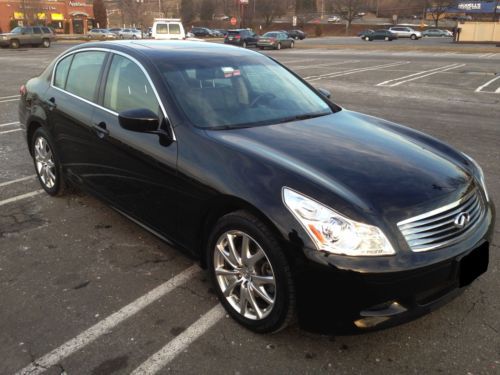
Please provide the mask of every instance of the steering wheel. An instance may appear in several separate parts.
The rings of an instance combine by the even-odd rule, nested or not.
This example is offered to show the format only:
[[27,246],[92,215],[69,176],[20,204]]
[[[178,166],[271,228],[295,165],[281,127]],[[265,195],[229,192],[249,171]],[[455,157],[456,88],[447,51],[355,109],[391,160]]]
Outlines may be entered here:
[[273,94],[269,93],[262,93],[264,94],[260,94],[255,97],[250,104],[250,107],[255,107],[260,101],[265,99],[270,100],[272,100],[277,97]]

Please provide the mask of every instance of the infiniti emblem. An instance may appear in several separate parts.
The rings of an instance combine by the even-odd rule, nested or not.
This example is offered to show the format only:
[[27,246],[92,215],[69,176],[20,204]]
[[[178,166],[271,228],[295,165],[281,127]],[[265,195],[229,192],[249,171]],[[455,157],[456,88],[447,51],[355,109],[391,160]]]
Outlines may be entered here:
[[461,212],[456,216],[454,220],[454,224],[456,228],[461,229],[463,228],[469,223],[470,219],[470,215],[466,212]]

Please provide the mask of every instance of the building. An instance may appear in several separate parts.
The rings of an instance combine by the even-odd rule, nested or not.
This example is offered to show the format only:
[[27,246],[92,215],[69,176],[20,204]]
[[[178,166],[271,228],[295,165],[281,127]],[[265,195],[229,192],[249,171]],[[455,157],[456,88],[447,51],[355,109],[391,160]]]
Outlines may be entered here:
[[7,32],[16,26],[29,25],[46,25],[52,27],[58,33],[66,33],[85,34],[89,29],[93,27],[94,20],[92,0],[0,0],[0,28],[3,32]]

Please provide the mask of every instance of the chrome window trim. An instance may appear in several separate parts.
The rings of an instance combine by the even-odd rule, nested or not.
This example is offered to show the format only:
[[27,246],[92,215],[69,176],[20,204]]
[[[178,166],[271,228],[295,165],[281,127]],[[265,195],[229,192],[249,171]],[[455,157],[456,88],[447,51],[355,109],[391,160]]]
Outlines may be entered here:
[[116,116],[118,116],[118,113],[86,99],[78,96],[66,90],[60,88],[54,85],[55,75],[55,71],[61,60],[73,54],[82,52],[95,51],[107,52],[107,53],[120,55],[129,59],[137,65],[145,75],[152,88],[164,116],[164,117],[169,123],[170,128],[172,132],[173,141],[177,141],[174,129],[170,121],[164,106],[153,82],[143,65],[135,58],[123,52],[107,48],[92,47],[74,50],[61,55],[57,59],[53,68],[50,84],[51,87],[96,107]]

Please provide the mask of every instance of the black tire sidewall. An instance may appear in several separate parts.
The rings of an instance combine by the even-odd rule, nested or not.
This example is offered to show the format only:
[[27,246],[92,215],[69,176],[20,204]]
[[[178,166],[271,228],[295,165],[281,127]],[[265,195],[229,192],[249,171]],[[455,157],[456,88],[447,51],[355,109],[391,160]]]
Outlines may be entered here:
[[[256,218],[240,211],[224,216],[216,225],[209,239],[206,253],[208,258],[207,261],[210,276],[219,300],[231,317],[245,327],[257,333],[266,333],[275,332],[285,327],[293,314],[294,306],[294,288],[291,276],[290,268],[281,248],[271,232]],[[275,303],[271,312],[266,318],[257,321],[246,318],[240,315],[228,302],[220,289],[215,275],[213,257],[217,241],[222,234],[231,230],[238,230],[244,232],[257,241],[264,251],[271,264],[274,273],[276,285],[276,298]]]
[[[50,137],[45,129],[40,127],[36,129],[31,140],[31,145],[30,145],[33,157],[33,161],[36,173],[41,186],[48,194],[54,196],[59,195],[63,192],[64,188],[63,176],[60,162],[56,151],[53,143]],[[43,137],[49,145],[52,153],[55,166],[55,172],[56,180],[54,185],[52,188],[48,188],[42,181],[39,175],[38,171],[36,167],[35,152],[35,144],[36,140],[41,137]]]

